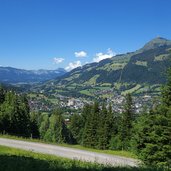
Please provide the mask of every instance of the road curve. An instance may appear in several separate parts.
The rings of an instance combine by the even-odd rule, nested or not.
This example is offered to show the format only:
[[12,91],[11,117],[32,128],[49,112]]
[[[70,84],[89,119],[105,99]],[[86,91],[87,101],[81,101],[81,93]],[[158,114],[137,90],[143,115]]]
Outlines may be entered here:
[[41,153],[53,155],[62,157],[67,158],[78,160],[86,161],[90,162],[94,162],[104,164],[108,164],[114,166],[128,166],[137,167],[138,165],[138,160],[112,155],[100,153],[86,151],[67,147],[63,147],[55,145],[43,144],[44,143],[31,142],[16,140],[8,139],[4,138],[0,138],[0,145],[16,148]]

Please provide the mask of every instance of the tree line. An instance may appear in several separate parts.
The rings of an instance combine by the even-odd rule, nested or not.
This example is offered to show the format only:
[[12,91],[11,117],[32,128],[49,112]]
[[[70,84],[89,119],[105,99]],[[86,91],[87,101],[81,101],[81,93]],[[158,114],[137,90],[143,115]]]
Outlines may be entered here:
[[8,91],[1,87],[0,88],[0,129],[1,133],[8,133],[14,135],[26,136],[30,136],[31,131],[30,126],[31,128],[31,121],[29,111],[29,107],[28,102],[26,96],[22,95],[22,96],[19,95],[15,92],[11,90],[12,91]]
[[162,89],[160,105],[154,106],[148,111],[144,110],[141,114],[137,115],[135,112],[132,97],[129,93],[125,98],[125,103],[123,107],[123,112],[120,114],[112,110],[112,104],[100,104],[96,102],[92,105],[85,105],[80,115],[76,113],[71,116],[69,124],[66,124],[62,112],[58,109],[54,111],[50,114],[30,113],[28,103],[26,96],[17,94],[12,91],[6,91],[1,86],[0,91],[0,132],[15,135],[25,136],[27,137],[31,136],[35,138],[39,138],[49,142],[62,143],[79,144],[87,147],[105,150],[107,149],[116,150],[125,150],[132,151],[138,155],[147,165],[171,167],[171,70],[168,71],[168,82]]

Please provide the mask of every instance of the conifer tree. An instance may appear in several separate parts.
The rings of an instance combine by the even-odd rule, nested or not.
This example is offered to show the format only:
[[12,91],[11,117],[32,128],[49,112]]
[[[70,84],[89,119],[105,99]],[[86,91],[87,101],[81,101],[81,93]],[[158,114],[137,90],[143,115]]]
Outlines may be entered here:
[[40,138],[46,140],[47,138],[46,139],[45,135],[49,127],[49,116],[46,114],[42,116],[42,120],[39,128]]
[[81,142],[82,138],[82,130],[84,126],[82,116],[78,114],[74,114],[71,118],[71,122],[69,128],[72,134],[75,141],[75,143],[79,143],[79,145],[82,141]]
[[171,70],[169,70],[168,80],[167,84],[163,87],[162,94],[162,101],[161,105],[158,106],[150,111],[150,113],[146,113],[141,116],[140,117],[137,122],[134,129],[133,147],[135,147],[136,152],[145,163],[150,165],[157,166],[161,167],[162,166],[169,168],[171,167],[171,114],[171,94],[170,96],[171,90]]
[[97,133],[99,122],[99,111],[100,111],[98,102],[95,102],[90,113],[87,115],[86,120],[83,136],[83,144],[84,146],[97,148],[98,142],[98,138]]
[[39,128],[39,123],[40,113],[35,112],[31,112],[30,115],[30,123],[31,137],[35,138],[39,138],[40,137]]
[[131,94],[127,94],[125,98],[125,104],[124,109],[122,114],[120,130],[119,134],[120,134],[121,145],[122,149],[127,150],[129,147],[129,145],[131,137],[133,124],[134,116],[133,104]]
[[2,124],[1,128],[1,132],[6,132],[10,134],[18,135],[23,136],[30,136],[30,119],[28,102],[25,96],[19,95],[12,91],[7,91],[5,94],[5,98],[3,103],[1,104],[0,108],[1,114],[0,119]]
[[162,100],[163,104],[169,107],[171,106],[171,67],[169,70],[168,68],[167,75],[167,84],[162,87]]
[[4,102],[5,98],[5,92],[4,88],[0,85],[0,105]]
[[112,107],[110,103],[108,109],[107,113],[106,122],[106,130],[107,136],[108,142],[107,140],[108,144],[108,149],[110,145],[110,141],[112,137],[112,136],[116,135],[118,128],[116,127],[118,127],[117,123],[117,119],[116,114],[112,111]]
[[46,116],[43,121],[40,128],[40,132],[41,138],[42,138],[47,141],[51,142],[62,143],[72,143],[73,141],[73,139],[65,123],[60,110],[58,109],[53,112],[53,113],[50,117],[50,118]]
[[98,146],[96,146],[100,149],[107,149],[108,143],[108,125],[107,121],[108,119],[107,117],[108,113],[104,103],[103,102],[102,109],[100,112],[99,118],[99,122],[97,131],[98,141]]

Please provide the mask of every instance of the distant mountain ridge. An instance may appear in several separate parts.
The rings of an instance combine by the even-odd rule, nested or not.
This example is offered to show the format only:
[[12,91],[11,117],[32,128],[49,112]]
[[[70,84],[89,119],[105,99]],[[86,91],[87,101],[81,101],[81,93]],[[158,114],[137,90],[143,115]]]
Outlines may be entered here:
[[112,97],[115,94],[120,94],[133,93],[138,96],[138,95],[149,94],[153,96],[160,94],[161,84],[164,84],[166,81],[166,72],[169,67],[171,67],[171,41],[160,37],[157,37],[144,45],[143,47],[138,50],[124,54],[117,55],[111,58],[105,59],[97,63],[90,63],[80,67],[76,68],[69,72],[53,80],[51,80],[42,84],[38,84],[32,87],[30,91],[39,92],[44,92],[55,96],[60,95],[72,97],[101,98],[103,99]]
[[170,63],[171,55],[171,41],[160,37],[157,37],[146,44],[140,49],[134,52],[114,56],[113,58],[103,60],[98,63],[93,63],[87,64],[81,67],[79,67],[69,72],[63,76],[56,79],[55,84],[60,85],[64,85],[81,84],[85,85],[100,84],[108,83],[112,84],[117,82],[121,82],[146,83],[152,84],[156,83],[157,84],[163,83],[167,80],[164,74],[166,72],[167,68],[171,66],[171,61]]
[[101,89],[98,87],[112,87],[120,92],[124,90],[130,89],[134,90],[134,87],[138,92],[138,89],[145,90],[149,86],[158,85],[162,84],[166,82],[166,72],[169,67],[171,67],[171,41],[161,37],[157,37],[147,43],[141,48],[138,50],[124,54],[117,55],[111,58],[105,59],[97,63],[90,63],[80,67],[76,68],[69,72],[67,72],[63,69],[52,71],[44,70],[32,71],[22,70],[6,67],[0,67],[0,81],[7,83],[16,83],[23,82],[27,83],[38,82],[45,82],[32,87],[33,91],[37,92],[40,90],[50,94],[62,94],[68,96],[69,94],[72,96],[79,96],[82,94],[92,94],[91,89]]
[[54,70],[42,70],[44,69],[38,70],[28,70],[20,69],[9,67],[0,67],[0,82],[3,83],[34,83],[43,82],[49,80],[54,79],[60,76],[61,76],[67,72],[62,68],[61,68]]
[[143,48],[141,49],[144,51],[152,49],[159,48],[165,46],[166,47],[167,46],[171,46],[171,41],[167,39],[160,37],[159,37],[152,39],[152,40],[145,44]]

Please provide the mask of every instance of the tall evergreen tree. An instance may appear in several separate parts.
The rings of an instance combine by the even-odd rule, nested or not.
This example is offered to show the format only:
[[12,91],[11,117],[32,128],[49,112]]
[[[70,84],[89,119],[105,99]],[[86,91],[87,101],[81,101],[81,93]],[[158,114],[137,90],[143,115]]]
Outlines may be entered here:
[[83,122],[82,124],[83,121],[82,116],[78,114],[74,114],[71,118],[71,122],[69,128],[72,134],[75,141],[75,143],[79,143],[79,145],[82,141],[82,130],[84,126]]
[[4,88],[0,85],[0,105],[4,102],[5,98],[5,92]]
[[71,143],[73,142],[73,138],[65,123],[61,113],[59,109],[55,110],[51,116],[47,118],[47,116],[45,117],[43,122],[42,123],[40,128],[40,132],[41,138],[42,138],[47,141],[51,142],[62,143]]
[[110,104],[108,110],[105,105],[104,103],[102,106],[102,110],[100,112],[99,124],[98,133],[98,148],[103,149],[108,149],[110,145],[110,141],[113,134],[114,135],[115,133],[115,126],[116,126],[114,122],[114,116],[113,114],[111,105]]
[[90,113],[87,115],[86,120],[83,136],[83,145],[88,147],[92,147],[96,148],[98,143],[98,139],[97,132],[99,124],[99,111],[100,111],[98,102],[95,102]]
[[120,130],[119,134],[120,134],[121,145],[122,149],[126,150],[129,149],[129,145],[131,137],[133,124],[134,116],[135,116],[134,111],[133,103],[132,99],[131,94],[127,94],[125,98],[125,102],[124,109],[122,114]]
[[100,149],[106,149],[108,145],[108,126],[107,119],[108,113],[104,103],[103,102],[102,108],[101,112],[100,110],[99,120],[97,132],[98,143],[97,147]]
[[162,87],[162,100],[163,104],[169,107],[171,106],[171,67],[169,70],[168,68],[167,75],[167,84]]
[[162,103],[154,109],[151,110],[150,113],[143,114],[138,120],[136,125],[135,126],[134,130],[133,147],[135,147],[137,153],[143,161],[147,164],[155,166],[164,166],[170,168],[171,168],[171,94],[170,96],[171,90],[171,70],[169,70],[168,81],[168,83],[163,87],[162,94]]
[[30,115],[30,123],[31,137],[35,138],[39,138],[40,137],[39,130],[39,124],[40,114],[36,112],[31,112]]
[[135,126],[134,136],[133,141],[134,139],[133,147],[136,151],[137,153],[144,162],[149,165],[158,166],[169,166],[169,165],[171,161],[170,155],[171,157],[171,117],[170,119],[171,113],[171,109],[168,110],[168,109],[163,106],[161,106],[157,108],[159,109],[154,110],[149,113],[144,114],[139,118],[137,123]]
[[26,99],[26,98],[11,91],[8,91],[5,95],[5,99],[3,103],[0,108],[1,112],[1,117],[0,117],[3,123],[2,129],[1,132],[5,132],[4,131],[10,134],[25,136],[30,136],[30,119],[28,103]]
[[48,114],[44,114],[46,115],[43,115],[41,121],[39,129],[40,137],[42,139],[46,140],[46,139],[45,135],[49,127],[49,118]]

